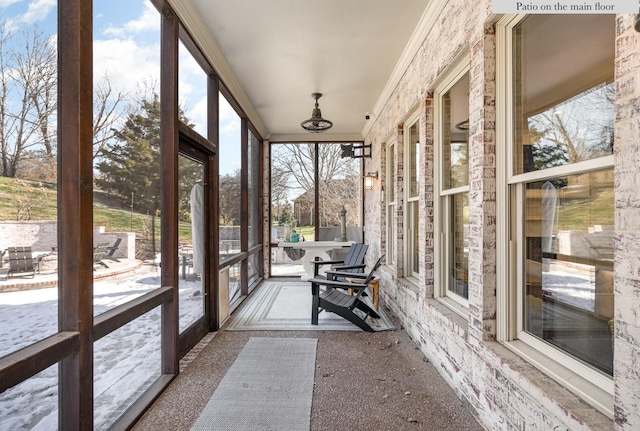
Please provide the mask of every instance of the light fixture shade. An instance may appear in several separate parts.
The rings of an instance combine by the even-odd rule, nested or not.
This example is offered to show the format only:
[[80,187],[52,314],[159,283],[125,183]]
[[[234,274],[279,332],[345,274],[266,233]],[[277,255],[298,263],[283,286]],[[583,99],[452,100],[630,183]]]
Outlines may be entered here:
[[367,190],[373,190],[375,185],[375,181],[378,177],[378,173],[377,171],[375,172],[371,172],[367,173],[364,177],[364,189]]
[[313,109],[311,118],[302,122],[300,126],[309,132],[314,133],[320,133],[330,129],[334,124],[330,121],[322,118],[321,112],[319,107],[318,100],[322,95],[321,93],[313,93],[312,96],[316,101],[315,104],[315,108]]

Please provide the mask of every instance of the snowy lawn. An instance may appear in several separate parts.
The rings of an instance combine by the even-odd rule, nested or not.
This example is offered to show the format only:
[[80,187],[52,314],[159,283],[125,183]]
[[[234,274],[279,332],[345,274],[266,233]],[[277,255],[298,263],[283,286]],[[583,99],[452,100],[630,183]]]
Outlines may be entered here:
[[[94,430],[107,429],[119,415],[135,401],[138,397],[160,374],[160,306],[139,318],[97,341],[94,350]],[[25,291],[0,293],[0,357],[57,333],[57,287]],[[0,430],[57,430],[58,398],[58,365],[49,368],[28,380],[0,394]],[[94,288],[94,315],[98,315],[155,289],[160,285],[159,275],[153,270],[148,272],[131,275],[126,279],[96,281]],[[200,280],[180,280],[179,291],[180,328],[184,328],[202,315],[203,309]]]

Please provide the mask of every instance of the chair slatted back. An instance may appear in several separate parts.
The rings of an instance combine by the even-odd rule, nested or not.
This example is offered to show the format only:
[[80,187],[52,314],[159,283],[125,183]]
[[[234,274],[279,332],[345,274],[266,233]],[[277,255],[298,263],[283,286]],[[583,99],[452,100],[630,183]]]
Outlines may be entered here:
[[[350,266],[361,265],[364,261],[365,256],[368,249],[368,245],[363,243],[356,243],[352,244],[346,257],[343,263],[343,266]],[[355,268],[350,272],[358,272],[361,270]]]
[[[363,265],[366,253],[368,249],[368,245],[363,243],[355,243],[350,246],[349,251],[342,264],[337,266],[352,266]],[[348,268],[343,270],[345,272],[357,273],[362,272],[364,268]]]
[[360,283],[364,284],[367,284],[372,281],[375,277],[375,274],[378,269],[381,265],[385,255],[383,255],[385,254],[381,255],[373,266],[371,270],[368,274],[366,278]]
[[[332,264],[334,267],[353,266],[360,266],[364,264],[364,259],[369,245],[362,243],[352,243],[344,259],[340,261],[326,261],[326,265]],[[319,266],[324,264],[318,260],[314,266],[314,277],[324,276],[319,274]],[[339,271],[355,273],[362,272],[362,268],[350,268],[348,269],[343,269]]]
[[26,246],[24,247],[8,247],[8,251],[10,270],[8,271],[17,273],[26,272],[34,272],[34,264],[32,254],[32,250],[30,246]]
[[93,252],[93,263],[95,264],[100,263],[106,253],[109,246],[109,243],[105,242],[103,242],[94,247]]
[[112,256],[113,256],[116,251],[119,247],[120,244],[122,240],[121,238],[117,238],[113,246],[107,248],[108,252],[107,256],[111,257]]

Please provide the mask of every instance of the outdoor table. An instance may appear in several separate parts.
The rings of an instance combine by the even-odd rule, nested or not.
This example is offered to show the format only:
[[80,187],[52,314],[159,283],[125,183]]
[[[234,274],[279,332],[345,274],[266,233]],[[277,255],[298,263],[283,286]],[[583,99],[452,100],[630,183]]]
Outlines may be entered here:
[[[328,253],[328,252],[335,249],[339,249],[343,247],[350,247],[355,241],[348,241],[344,242],[336,241],[303,241],[299,242],[282,242],[278,243],[278,247],[290,247],[296,249],[301,249],[305,251],[303,258],[303,267],[309,279],[314,277],[314,267],[312,263],[317,257],[321,260],[332,260]],[[318,274],[324,274],[327,269],[321,267]]]

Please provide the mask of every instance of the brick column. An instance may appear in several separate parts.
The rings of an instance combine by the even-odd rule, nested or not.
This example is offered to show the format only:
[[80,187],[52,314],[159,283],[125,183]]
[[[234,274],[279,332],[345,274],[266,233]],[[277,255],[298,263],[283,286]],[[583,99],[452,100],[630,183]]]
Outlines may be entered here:
[[614,401],[614,412],[615,426],[617,430],[640,430],[640,395],[638,391],[640,384],[640,320],[637,315],[640,308],[640,217],[640,132],[638,121],[640,113],[640,34],[634,31],[634,15],[628,14],[617,16],[615,79],[617,84],[615,110],[615,144],[614,151],[615,165],[614,169],[615,181],[615,285],[615,337],[614,374],[615,378]]
[[485,25],[483,37],[471,44],[470,99],[469,197],[470,217],[469,262],[469,342],[476,345],[483,340],[494,340],[496,331],[496,191],[495,104],[496,52],[495,25]]

